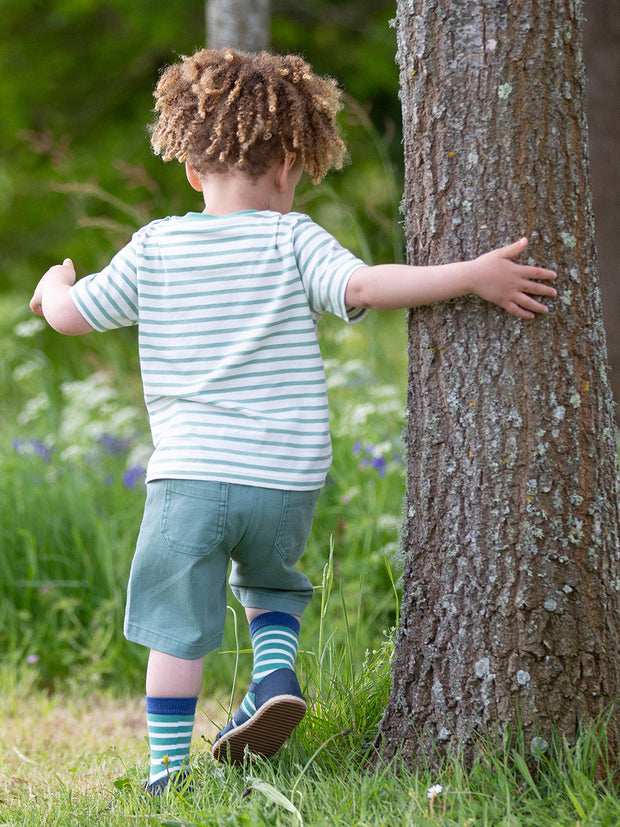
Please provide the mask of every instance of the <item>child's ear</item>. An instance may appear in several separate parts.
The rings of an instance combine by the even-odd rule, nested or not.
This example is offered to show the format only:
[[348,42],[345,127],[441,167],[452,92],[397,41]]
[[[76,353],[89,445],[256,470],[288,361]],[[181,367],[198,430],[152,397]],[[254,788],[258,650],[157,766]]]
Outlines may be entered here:
[[202,182],[200,178],[190,165],[186,161],[185,166],[187,179],[193,189],[199,192],[203,192],[203,187]]
[[285,192],[288,185],[288,177],[292,170],[297,159],[297,153],[293,152],[287,152],[281,160],[276,164],[276,183],[280,192]]

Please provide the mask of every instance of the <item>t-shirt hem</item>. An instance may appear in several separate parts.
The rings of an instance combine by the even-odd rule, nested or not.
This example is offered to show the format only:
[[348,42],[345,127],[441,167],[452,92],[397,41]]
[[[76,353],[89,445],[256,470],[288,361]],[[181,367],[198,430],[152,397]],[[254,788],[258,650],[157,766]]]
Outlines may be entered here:
[[326,475],[320,480],[315,478],[311,481],[298,481],[287,479],[266,480],[261,478],[239,477],[233,474],[226,474],[172,471],[168,472],[164,470],[146,474],[146,484],[154,481],[174,479],[181,480],[197,480],[213,482],[227,483],[249,487],[278,490],[301,491],[311,491],[323,489],[325,483]]

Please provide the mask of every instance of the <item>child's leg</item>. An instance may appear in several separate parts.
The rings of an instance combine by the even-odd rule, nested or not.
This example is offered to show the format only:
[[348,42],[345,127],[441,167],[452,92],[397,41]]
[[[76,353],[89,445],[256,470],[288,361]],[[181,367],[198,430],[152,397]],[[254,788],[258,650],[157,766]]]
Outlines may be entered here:
[[149,657],[146,679],[146,696],[169,697],[182,697],[189,698],[198,696],[202,683],[204,658],[193,660],[184,659],[151,649]]
[[286,613],[259,609],[247,608],[246,613],[250,626],[254,659],[251,685],[242,703],[230,722],[218,735],[213,748],[214,758],[224,758],[230,755],[231,760],[242,760],[246,745],[254,752],[269,756],[276,752],[305,714],[306,704],[294,671],[295,660],[297,656],[300,618]]
[[231,486],[230,516],[234,510],[243,515],[243,531],[231,554],[232,567],[229,581],[233,594],[247,611],[254,655],[252,682],[240,708],[215,740],[212,752],[216,759],[242,760],[246,747],[254,753],[271,756],[279,749],[305,714],[306,704],[294,670],[300,625],[300,617],[312,597],[313,587],[308,577],[294,567],[304,552],[319,491],[297,491]]
[[[271,612],[261,609],[246,608],[246,616],[250,625],[253,653],[252,683],[256,686],[260,685],[265,678],[278,670],[294,670],[295,662],[297,655],[300,624],[300,617],[278,612]],[[240,706],[236,724],[243,723],[243,713],[247,719],[256,712],[254,693],[249,691]],[[289,679],[289,675],[283,674],[284,679]]]
[[145,789],[151,794],[159,794],[171,778],[187,765],[194,722],[196,704],[202,681],[204,658],[186,660],[151,649],[148,664],[146,682],[147,724],[151,755],[150,774]]

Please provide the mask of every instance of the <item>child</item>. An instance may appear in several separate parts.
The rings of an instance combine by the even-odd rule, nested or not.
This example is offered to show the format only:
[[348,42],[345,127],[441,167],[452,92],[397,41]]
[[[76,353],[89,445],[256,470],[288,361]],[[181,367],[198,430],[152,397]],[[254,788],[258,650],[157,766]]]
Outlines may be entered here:
[[306,705],[294,671],[301,616],[312,595],[312,583],[294,567],[306,545],[316,501],[332,459],[323,368],[315,331],[317,318],[326,310],[354,323],[370,308],[407,308],[473,293],[526,320],[548,309],[533,296],[556,296],[556,290],[541,281],[556,277],[551,271],[518,265],[511,260],[526,248],[526,238],[473,260],[439,266],[365,265],[307,217],[291,211],[296,186],[305,170],[317,184],[331,167],[340,168],[346,151],[335,123],[341,97],[334,80],[317,77],[299,56],[247,55],[228,49],[201,51],[164,71],[155,91],[157,118],[151,137],[155,152],[184,163],[189,184],[204,195],[204,212],[157,220],[140,230],[103,271],[76,282],[71,259],[48,270],[36,288],[30,307],[61,333],[72,335],[138,324],[142,379],[155,449],[148,467],[146,504],[129,581],[125,625],[126,638],[151,648],[145,684],[152,771],[144,789],[153,795],[185,777],[204,656],[221,644],[226,610],[225,577],[231,560],[230,585],[249,620],[254,656],[252,682],[240,708],[214,741],[214,758],[241,760],[245,747],[265,756],[275,754],[305,713]]

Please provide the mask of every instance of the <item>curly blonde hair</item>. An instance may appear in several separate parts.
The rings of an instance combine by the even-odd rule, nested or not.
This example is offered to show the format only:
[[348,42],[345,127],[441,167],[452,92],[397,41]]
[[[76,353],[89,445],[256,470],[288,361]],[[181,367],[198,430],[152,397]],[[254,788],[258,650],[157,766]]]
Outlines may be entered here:
[[255,177],[262,175],[276,158],[295,152],[314,183],[318,183],[332,167],[341,169],[347,150],[339,132],[336,117],[342,107],[340,91],[334,79],[316,76],[306,61],[297,55],[251,54],[227,48],[220,50],[203,49],[167,68],[163,73],[154,92],[158,117],[152,128],[151,141],[154,152],[167,161],[175,158],[181,162],[187,162],[200,176],[237,169]]

